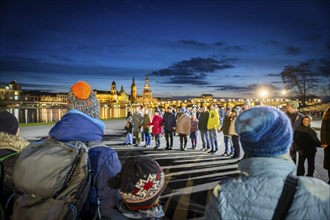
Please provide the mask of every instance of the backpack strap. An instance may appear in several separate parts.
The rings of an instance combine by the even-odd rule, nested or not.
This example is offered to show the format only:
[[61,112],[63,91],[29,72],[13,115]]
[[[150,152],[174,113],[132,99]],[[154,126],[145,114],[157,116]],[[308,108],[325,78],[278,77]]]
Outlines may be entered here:
[[284,184],[284,187],[279,200],[273,216],[272,219],[273,220],[280,220],[285,219],[286,216],[290,208],[296,191],[297,191],[298,185],[298,179],[296,176],[290,175],[289,176],[288,175]]

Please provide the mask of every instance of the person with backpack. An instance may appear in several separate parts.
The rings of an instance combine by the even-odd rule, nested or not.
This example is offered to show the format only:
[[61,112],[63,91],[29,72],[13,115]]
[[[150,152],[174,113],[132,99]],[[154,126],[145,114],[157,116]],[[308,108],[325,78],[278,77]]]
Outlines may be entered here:
[[238,165],[240,171],[240,175],[230,178],[225,178],[216,185],[207,204],[205,219],[319,219],[329,219],[330,213],[330,186],[323,181],[312,177],[296,176],[296,167],[291,158],[289,152],[293,137],[293,132],[289,118],[281,111],[272,107],[261,106],[259,107],[254,107],[242,112],[237,118],[235,124],[235,128],[240,138],[246,157],[241,160]]
[[0,173],[1,187],[0,196],[1,208],[0,213],[1,211],[0,219],[9,219],[12,214],[12,202],[10,199],[14,192],[13,173],[14,166],[19,154],[29,143],[27,140],[19,135],[19,124],[17,118],[12,114],[5,110],[0,112]]
[[98,219],[109,219],[113,206],[120,198],[118,190],[112,189],[107,186],[108,180],[118,174],[121,169],[121,164],[118,158],[117,152],[111,148],[101,143],[104,134],[105,124],[99,119],[100,113],[100,104],[89,84],[83,81],[79,81],[73,84],[67,98],[68,106],[68,112],[61,118],[49,132],[49,137],[32,144],[24,151],[23,150],[15,166],[14,175],[14,182],[17,187],[19,195],[18,199],[14,202],[14,219],[29,219],[33,220],[44,219],[92,219],[99,214]]
[[123,165],[120,173],[109,181],[109,186],[112,188],[117,188],[120,190],[121,200],[116,205],[116,209],[112,214],[112,219],[118,219],[122,220],[127,219],[144,219],[155,220],[162,219],[165,215],[162,206],[159,202],[159,199],[165,187],[165,175],[159,164],[155,161],[147,157],[141,156],[135,156],[126,160]]

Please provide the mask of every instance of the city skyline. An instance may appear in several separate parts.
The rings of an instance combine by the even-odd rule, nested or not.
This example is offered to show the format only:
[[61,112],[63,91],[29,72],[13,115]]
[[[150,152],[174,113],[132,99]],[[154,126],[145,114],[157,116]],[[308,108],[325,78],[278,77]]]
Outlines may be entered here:
[[[23,85],[22,89],[58,92],[68,92],[72,84],[79,80],[88,81],[93,89],[110,91],[112,81],[116,81],[117,87],[123,86],[128,94],[134,76],[138,91],[143,90],[145,75],[148,74],[153,97],[199,96],[203,94],[212,94],[216,97],[258,98],[257,90],[261,87],[268,87],[271,96],[281,96],[280,92],[284,87],[279,75],[286,65],[295,65],[312,60],[316,67],[330,56],[326,46],[330,38],[330,16],[328,12],[330,2],[321,0],[285,1],[202,1],[198,0],[188,1],[153,1],[149,0],[137,1],[69,1],[1,1],[0,69],[2,85],[14,80]],[[315,76],[322,81],[322,74],[315,68]]]

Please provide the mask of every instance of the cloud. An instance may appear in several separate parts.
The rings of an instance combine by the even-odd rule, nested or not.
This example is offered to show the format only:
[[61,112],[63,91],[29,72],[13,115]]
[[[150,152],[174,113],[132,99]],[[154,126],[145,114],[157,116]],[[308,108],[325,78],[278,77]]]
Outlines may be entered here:
[[215,91],[223,91],[239,93],[250,94],[255,94],[257,90],[262,89],[260,88],[265,88],[271,92],[278,90],[274,85],[268,84],[256,84],[242,85],[238,85],[231,84],[227,85],[216,85],[208,86],[206,87],[213,88],[214,88]]
[[229,58],[222,59],[210,58],[204,58],[196,57],[198,58],[193,58],[189,60],[185,60],[175,63],[167,68],[155,71],[151,74],[155,76],[165,77],[169,77],[169,81],[164,82],[170,84],[194,84],[205,85],[210,84],[206,80],[207,74],[227,69],[234,68],[234,66],[230,63],[235,59]]
[[240,52],[246,50],[242,47],[240,46],[226,46],[228,47],[224,47],[223,50],[226,52]]
[[267,45],[274,46],[279,45],[279,42],[276,40],[269,40],[271,41],[261,42],[265,45]]
[[303,52],[297,47],[291,46],[287,46],[289,47],[284,48],[284,51],[286,55],[293,56],[297,56],[301,54]]
[[219,41],[213,44],[215,46],[223,46],[227,43],[224,41]]
[[282,75],[279,73],[269,73],[271,74],[266,74],[266,76],[273,77],[279,77]]
[[197,42],[193,40],[182,40],[178,42],[183,45],[194,46],[203,47],[207,47],[208,45],[204,43]]
[[58,56],[56,55],[49,55],[49,57],[55,60],[59,61],[70,62],[74,62],[74,60],[70,59],[72,58]]

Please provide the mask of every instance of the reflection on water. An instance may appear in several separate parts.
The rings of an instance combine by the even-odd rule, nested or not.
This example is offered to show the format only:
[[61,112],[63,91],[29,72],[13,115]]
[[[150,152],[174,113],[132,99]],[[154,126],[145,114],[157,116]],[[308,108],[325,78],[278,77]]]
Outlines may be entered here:
[[[55,122],[59,121],[62,117],[63,115],[67,113],[67,109],[65,108],[12,108],[7,110],[16,116],[20,123],[34,123],[32,122],[40,123]],[[130,110],[127,108],[115,108],[101,107],[100,114],[100,118],[103,119],[126,117],[127,113]]]

